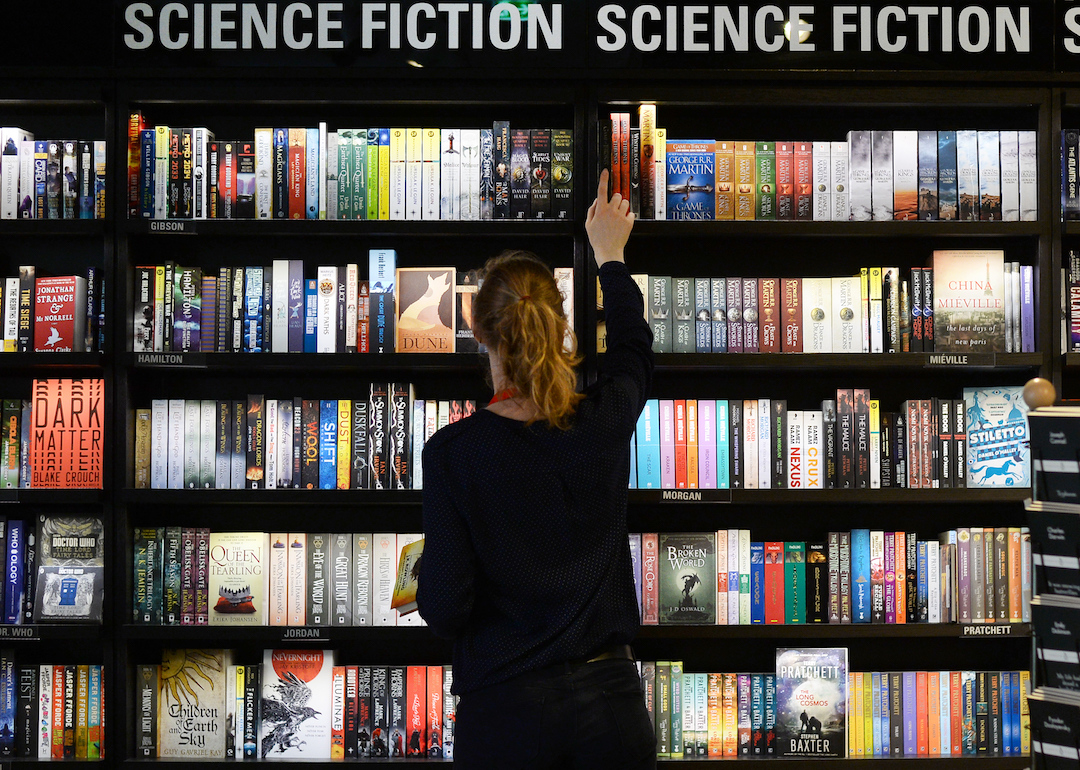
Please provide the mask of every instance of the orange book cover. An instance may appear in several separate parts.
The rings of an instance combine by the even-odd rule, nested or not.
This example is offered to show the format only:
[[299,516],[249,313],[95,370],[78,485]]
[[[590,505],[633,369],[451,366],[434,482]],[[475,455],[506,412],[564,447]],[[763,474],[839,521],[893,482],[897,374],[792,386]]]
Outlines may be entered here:
[[941,753],[941,725],[940,702],[940,672],[930,670],[927,674],[927,710],[928,732],[928,754],[938,757]]
[[444,683],[442,666],[427,666],[426,672],[427,686],[427,756],[433,758],[443,758],[443,693]]
[[963,715],[961,675],[961,671],[948,671],[950,686],[949,692],[950,700],[950,740],[951,756],[961,755],[963,749],[961,740]]
[[784,624],[785,614],[785,598],[784,587],[785,583],[784,566],[784,541],[767,541],[764,546],[765,624]]
[[723,738],[723,757],[736,757],[738,749],[737,719],[738,715],[737,675],[733,673],[722,673],[722,682],[723,724],[722,732]]
[[630,112],[619,113],[620,131],[619,157],[620,169],[620,192],[625,199],[630,200],[631,196],[630,142]]
[[1021,550],[1021,533],[1019,527],[1009,527],[1007,531],[1008,586],[1009,621],[1015,623],[1022,622],[1022,599],[1021,590],[1022,580],[1021,569],[1022,565]]
[[734,181],[735,189],[734,220],[754,220],[756,213],[755,173],[756,153],[756,142],[734,142]]
[[921,756],[928,755],[929,741],[928,706],[928,680],[927,671],[916,671],[916,726],[917,754]]
[[707,742],[709,758],[719,758],[724,755],[723,734],[723,690],[722,675],[718,673],[709,673],[707,681]]
[[331,701],[332,707],[330,717],[331,739],[331,760],[343,760],[345,756],[345,666],[332,666],[332,680]]
[[621,195],[621,166],[620,162],[621,126],[620,116],[618,112],[611,112],[609,116],[611,123],[611,156],[609,160],[609,181],[612,194],[618,191]]
[[405,753],[407,757],[424,757],[427,753],[427,695],[428,691],[427,674],[427,667],[423,665],[408,665],[406,672],[406,749]]
[[687,488],[696,490],[699,486],[699,464],[697,418],[697,401],[689,398],[686,402],[686,444]]
[[105,379],[48,379],[33,381],[29,460],[32,488],[103,488],[102,466],[105,416]]
[[675,466],[676,488],[681,489],[687,488],[687,436],[686,413],[686,401],[678,398],[674,403],[675,427]]
[[895,623],[900,624],[906,624],[907,605],[906,533],[902,531],[894,533],[895,553]]

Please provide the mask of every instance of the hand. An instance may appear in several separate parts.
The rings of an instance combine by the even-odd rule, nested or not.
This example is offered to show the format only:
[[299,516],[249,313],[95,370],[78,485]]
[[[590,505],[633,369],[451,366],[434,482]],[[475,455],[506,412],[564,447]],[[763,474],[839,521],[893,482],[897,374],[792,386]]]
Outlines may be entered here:
[[598,267],[609,261],[625,262],[623,251],[633,226],[636,217],[630,210],[630,203],[617,192],[608,199],[608,169],[603,169],[600,174],[597,197],[588,209],[585,226],[594,255]]

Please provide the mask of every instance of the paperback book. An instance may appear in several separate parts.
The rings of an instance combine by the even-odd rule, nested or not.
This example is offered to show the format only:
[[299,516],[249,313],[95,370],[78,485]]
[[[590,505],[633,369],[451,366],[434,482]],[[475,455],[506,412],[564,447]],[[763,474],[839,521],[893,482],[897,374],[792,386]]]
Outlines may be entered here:
[[34,578],[34,622],[101,622],[104,587],[104,542],[102,520],[89,516],[41,515],[38,519],[36,536],[37,572]]
[[778,756],[819,757],[843,758],[847,756],[847,668],[847,648],[821,648],[787,649],[777,649],[776,668],[776,736]]
[[716,593],[715,589],[716,559],[715,532],[698,532],[694,533],[661,533],[659,543],[659,620],[660,624],[682,625],[687,624],[714,624],[716,620]]

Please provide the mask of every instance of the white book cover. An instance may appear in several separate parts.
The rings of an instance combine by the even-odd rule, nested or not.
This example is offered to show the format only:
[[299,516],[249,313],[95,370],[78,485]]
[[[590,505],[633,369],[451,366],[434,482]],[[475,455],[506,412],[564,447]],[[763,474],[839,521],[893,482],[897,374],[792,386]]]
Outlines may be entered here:
[[391,608],[393,587],[396,576],[397,559],[396,533],[377,533],[373,535],[372,554],[372,584],[373,626],[397,626],[397,612]]
[[204,488],[215,488],[217,429],[217,405],[215,400],[209,399],[203,399],[200,403],[200,442],[199,487]]
[[862,307],[860,289],[860,276],[833,276],[831,280],[831,310],[832,314],[831,325],[831,352],[843,353],[862,352]]
[[30,219],[35,218],[36,214],[34,202],[35,198],[34,165],[34,141],[25,141],[19,149],[20,167],[18,218],[23,219]]
[[804,465],[803,488],[808,491],[824,489],[824,469],[825,459],[823,441],[823,413],[819,410],[805,410],[803,414],[803,433]]
[[1006,261],[1003,265],[1004,313],[1005,320],[1004,341],[1005,353],[1017,352],[1013,345],[1014,338],[1013,329],[1017,316],[1014,311],[1017,297],[1014,291],[1014,284],[1012,278],[1013,262]]
[[[400,561],[403,548],[407,545],[423,539],[424,535],[421,533],[397,533],[393,570],[395,579],[397,575],[397,568]],[[397,615],[396,622],[397,626],[422,626],[426,624],[419,612],[414,612],[404,615],[399,614],[395,611],[393,613]]]
[[848,147],[846,141],[833,141],[830,148],[830,182],[832,193],[832,210],[830,218],[834,221],[848,221],[850,217],[850,196],[848,190]]
[[321,189],[321,180],[322,176],[320,162],[321,138],[318,128],[306,128],[305,158],[305,219],[318,219],[321,202],[319,198]]
[[979,193],[980,206],[979,219],[983,221],[1001,221],[1001,177],[1000,154],[1000,132],[996,130],[979,130],[977,134]]
[[264,438],[264,480],[266,489],[277,489],[277,467],[280,449],[278,438],[278,403],[276,399],[266,398],[265,403],[264,426],[265,433]]
[[813,220],[832,220],[831,153],[831,146],[829,142],[815,141],[812,146],[813,160]]
[[43,663],[39,668],[37,695],[36,714],[38,718],[37,733],[38,737],[37,752],[36,756],[42,761],[46,761],[51,758],[52,744],[52,700],[53,678],[53,665]]
[[758,488],[763,489],[771,488],[772,458],[772,418],[771,399],[761,397],[758,402]]
[[941,590],[940,567],[940,553],[941,545],[935,540],[929,540],[926,544],[928,578],[927,583],[928,623],[941,623]]
[[268,649],[264,651],[261,673],[261,698],[259,726],[258,758],[264,760],[331,760],[332,694],[334,651],[310,648],[293,650]]
[[[939,671],[939,675],[940,747],[940,755],[944,757],[952,755],[951,732],[951,671]],[[1019,717],[1019,714],[1014,714],[1014,717]]]
[[406,128],[405,133],[406,150],[405,219],[417,222],[422,219],[423,199],[423,128]]
[[445,220],[457,220],[463,218],[460,209],[462,162],[461,144],[460,140],[461,130],[452,128],[445,128],[441,130],[440,174],[440,219]]
[[396,252],[392,249],[369,249],[369,287],[370,293],[393,293],[396,274]]
[[728,572],[727,591],[727,625],[735,625],[739,624],[740,562],[740,542],[738,529],[727,529],[727,556],[726,560]]
[[426,401],[422,399],[416,399],[413,404],[412,433],[412,470],[411,489],[418,490],[423,490],[423,473],[422,452],[426,442],[425,435],[426,424],[425,419],[425,411]]
[[970,221],[979,219],[980,212],[979,199],[979,177],[978,132],[974,130],[961,130],[956,131],[956,151],[959,212],[958,219]]
[[851,221],[867,221],[871,219],[872,211],[872,174],[871,159],[872,151],[871,132],[867,130],[852,130],[847,133],[848,152],[850,211]]
[[389,220],[404,220],[406,216],[406,202],[407,198],[406,187],[406,128],[390,128],[389,173]]
[[878,130],[872,132],[872,181],[873,219],[880,221],[893,220],[893,132],[889,130]]
[[26,142],[32,142],[34,135],[26,130],[15,127],[3,127],[0,131],[0,219],[19,219],[19,208],[22,197],[20,189],[21,171],[20,155]]
[[911,130],[893,131],[893,164],[894,170],[893,209],[893,219],[903,221],[916,221],[918,217],[918,131]]
[[716,625],[728,625],[728,594],[727,585],[729,572],[727,560],[728,556],[727,529],[718,529],[716,533],[716,566],[717,580],[716,603]]
[[1020,280],[1021,280],[1020,262],[1012,262],[1009,278],[1011,283],[1010,289],[1012,299],[1010,310],[1012,317],[1012,350],[1017,353],[1022,352],[1021,343],[1021,310],[1022,300]]
[[272,312],[271,335],[271,353],[287,353],[289,332],[288,325],[289,283],[289,259],[274,259],[272,265]]
[[1037,132],[1032,130],[1020,130],[1018,134],[1019,190],[1020,221],[1038,221],[1038,176],[1037,153]]
[[999,133],[1000,150],[1001,221],[1020,221],[1020,187],[1019,146],[1018,131],[1012,130],[1004,130]]
[[[210,178],[209,145],[214,135],[205,127],[196,127],[192,129],[193,142],[193,174],[194,196],[193,217],[200,219],[205,219],[209,217],[210,200]],[[258,167],[256,173],[256,185],[258,185]]]
[[800,490],[804,489],[805,468],[804,429],[803,420],[804,414],[803,410],[789,410],[787,414],[787,422],[785,444],[786,487],[790,490]]
[[273,192],[273,128],[256,128],[254,134],[255,168],[255,187],[256,219],[271,219],[275,215],[272,210]]
[[[242,430],[246,406],[245,401],[232,401],[230,407],[230,427],[231,436],[230,457],[231,464],[230,479],[230,489],[245,489],[246,480],[247,464],[246,448],[236,445],[236,432]],[[240,439],[241,443],[245,440],[241,434]]]
[[209,545],[208,580],[209,626],[264,626],[268,624],[268,607],[270,552],[269,534],[265,532],[223,532],[211,531]]
[[832,281],[830,277],[807,277],[802,279],[803,293],[803,316],[802,320],[804,337],[803,353],[827,353],[832,352]]
[[868,272],[868,302],[869,317],[868,321],[869,339],[869,352],[874,353],[884,352],[884,331],[885,327],[882,274],[882,267],[869,267]]
[[307,590],[307,534],[294,532],[288,535],[287,578],[287,601],[288,621],[287,626],[306,626]]
[[568,351],[573,350],[574,344],[573,330],[575,329],[573,267],[554,267],[554,274],[556,285],[562,296],[562,307],[567,323],[567,327],[564,342],[564,348]]
[[422,174],[422,194],[421,217],[425,220],[440,220],[441,194],[441,166],[440,162],[441,148],[441,133],[439,128],[427,128],[422,130],[423,135],[422,142],[423,149]]
[[352,626],[372,626],[372,535],[368,533],[356,533],[353,540],[353,599]]
[[[653,175],[654,181],[654,190],[666,190],[666,157],[667,129],[658,126],[654,131],[655,144],[654,149]],[[654,219],[661,221],[666,220],[666,194],[664,195],[654,195]]]
[[439,428],[438,401],[431,399],[425,401],[425,429],[424,434],[425,442],[430,439]]
[[151,489],[169,489],[168,468],[168,459],[169,445],[168,438],[169,416],[169,402],[165,399],[153,399],[151,407],[151,454],[150,458],[151,484]]
[[749,583],[750,579],[751,545],[751,534],[749,529],[738,529],[739,552],[738,556],[739,574],[739,604],[738,625],[750,625],[751,597]]
[[356,352],[358,344],[357,336],[358,332],[359,268],[358,263],[347,263],[345,277],[346,304],[345,311],[345,338],[346,352]]
[[292,399],[279,399],[277,405],[277,430],[278,436],[277,487],[285,489],[294,487],[294,474],[295,470],[293,461],[294,437],[294,405]]
[[169,489],[184,489],[184,399],[170,399],[168,403],[168,427],[167,434],[169,443],[168,450],[168,463],[167,468]]
[[328,131],[326,122],[319,122],[318,131],[317,176],[317,193],[318,199],[317,218],[325,221],[328,217],[328,207],[329,203],[328,194],[329,146]]
[[335,353],[337,337],[337,299],[338,267],[334,265],[320,265],[317,270],[317,318],[316,353]]
[[268,559],[267,624],[271,626],[288,626],[288,578],[289,534],[284,532],[270,533],[269,540]]
[[465,220],[480,220],[480,206],[479,193],[481,160],[480,153],[480,129],[461,129],[461,169],[460,173],[459,218]]
[[743,401],[743,433],[744,489],[757,489],[759,485],[759,454],[758,403],[757,399],[748,399]]

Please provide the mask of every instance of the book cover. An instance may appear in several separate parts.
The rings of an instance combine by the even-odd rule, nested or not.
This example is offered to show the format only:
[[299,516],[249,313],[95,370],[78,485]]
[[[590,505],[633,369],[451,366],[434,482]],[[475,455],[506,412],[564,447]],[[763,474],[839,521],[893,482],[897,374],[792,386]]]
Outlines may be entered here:
[[847,133],[848,152],[849,184],[851,211],[851,221],[869,221],[872,217],[872,173],[871,169],[872,147],[872,132],[868,130],[852,130]]
[[33,329],[33,351],[38,352],[83,352],[87,350],[85,342],[87,322],[87,281],[83,276],[38,277],[34,284]]
[[893,130],[875,130],[871,132],[872,152],[871,166],[872,170],[872,219],[882,221],[892,220],[894,211],[894,188],[893,163],[894,153]]
[[975,221],[980,219],[979,156],[978,131],[964,129],[956,131],[956,154],[958,202],[959,210],[958,219],[962,221]]
[[31,486],[37,488],[103,488],[102,465],[104,442],[105,404],[105,379],[61,379],[34,380],[32,389],[33,421],[44,428],[30,433],[29,464],[31,471]]
[[937,130],[919,130],[918,135],[918,216],[920,220],[939,220],[938,164],[939,140]]
[[1027,419],[1028,408],[1022,397],[1023,388],[1019,386],[1004,386],[995,388],[964,388],[966,426],[966,483],[968,487],[1029,487],[1029,455]]
[[776,668],[776,733],[777,756],[839,758],[847,756],[847,695],[847,648],[782,649],[777,649]]
[[393,588],[393,592],[390,607],[399,611],[399,615],[406,615],[416,610],[416,592],[418,585],[419,569],[424,543],[422,538],[402,546]]
[[1004,251],[991,249],[955,249],[933,251],[933,313],[934,317],[933,346],[934,352],[1005,352],[1005,319]]
[[715,533],[711,532],[696,533],[660,533],[658,569],[659,581],[659,620],[661,625],[704,624],[714,624],[716,620],[715,576],[716,572],[716,554]]
[[918,219],[919,175],[919,159],[918,132],[910,130],[893,131],[893,220],[913,221]]
[[157,700],[157,758],[194,760],[223,759],[225,755],[225,678],[229,662],[229,653],[221,649],[165,649],[162,654]]
[[715,141],[674,141],[669,139],[666,146],[667,165],[666,170],[667,218],[671,220],[713,220],[715,215]]
[[34,583],[33,622],[101,622],[104,587],[104,545],[102,520],[95,517],[63,515],[39,515],[36,527],[35,540],[36,559]]
[[297,650],[267,649],[263,656],[258,735],[258,758],[265,760],[330,760],[331,754],[332,676],[334,652],[318,649]]
[[209,599],[213,602],[208,618],[210,626],[259,626],[268,624],[269,560],[269,535],[264,532],[215,532],[210,533],[208,576]]
[[395,303],[398,310],[396,321],[396,348],[398,352],[452,353],[455,349],[455,323],[454,291],[456,271],[453,267],[440,268],[398,268],[396,272]]
[[943,221],[952,221],[958,219],[957,136],[957,132],[953,130],[943,130],[937,132],[938,140],[937,158],[938,176],[938,218]]

